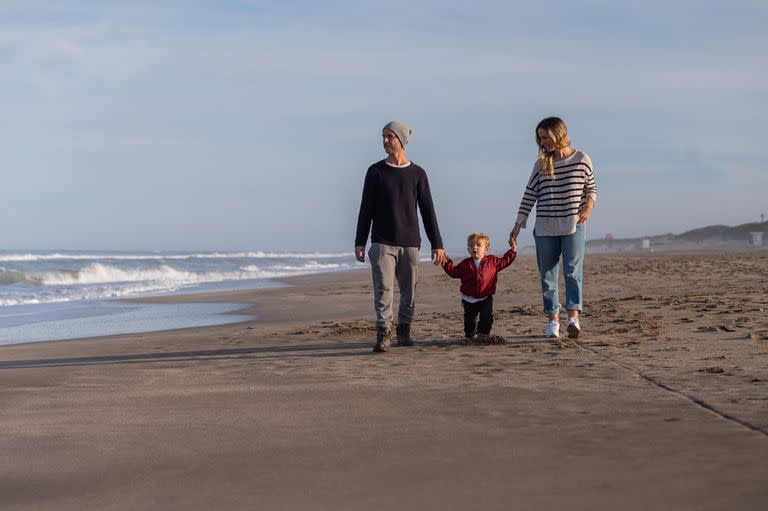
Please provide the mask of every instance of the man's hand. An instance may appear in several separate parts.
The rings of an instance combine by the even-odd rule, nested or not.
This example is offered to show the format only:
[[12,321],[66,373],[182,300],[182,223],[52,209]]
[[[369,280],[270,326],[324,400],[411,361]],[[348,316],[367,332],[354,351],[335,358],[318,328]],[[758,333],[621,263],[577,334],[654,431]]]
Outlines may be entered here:
[[513,241],[516,245],[516,239],[519,234],[521,227],[519,223],[516,223],[513,228],[514,229],[510,232],[509,239],[509,243],[512,248]]
[[365,247],[364,245],[362,246],[355,246],[355,257],[357,261],[361,262],[365,262]]
[[509,242],[509,244],[512,250],[516,252],[517,252],[517,243],[515,238],[510,237]]
[[444,249],[434,249],[430,252],[432,252],[432,256],[433,264],[437,266],[438,265],[442,266],[447,260]]

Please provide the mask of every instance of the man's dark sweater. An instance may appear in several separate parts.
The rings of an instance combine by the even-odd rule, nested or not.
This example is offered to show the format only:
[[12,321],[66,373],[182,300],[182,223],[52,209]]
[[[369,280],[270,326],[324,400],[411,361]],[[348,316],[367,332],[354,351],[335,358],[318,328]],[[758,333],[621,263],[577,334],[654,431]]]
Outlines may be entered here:
[[412,162],[406,167],[393,167],[382,160],[370,166],[365,179],[361,204],[359,212],[355,246],[365,246],[372,223],[371,241],[394,246],[419,247],[421,242],[418,223],[417,204],[432,249],[442,249],[443,247],[427,177],[425,170]]

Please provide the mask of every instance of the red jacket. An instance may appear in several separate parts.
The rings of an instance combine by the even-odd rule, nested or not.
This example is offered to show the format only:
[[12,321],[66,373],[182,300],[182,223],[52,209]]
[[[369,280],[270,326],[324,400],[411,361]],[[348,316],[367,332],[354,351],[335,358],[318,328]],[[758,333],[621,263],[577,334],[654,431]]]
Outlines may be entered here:
[[493,255],[486,255],[482,260],[478,270],[472,257],[463,259],[456,267],[450,258],[443,267],[444,271],[451,277],[461,279],[460,292],[465,295],[482,298],[495,294],[498,272],[509,266],[516,257],[516,252],[511,249],[500,258]]

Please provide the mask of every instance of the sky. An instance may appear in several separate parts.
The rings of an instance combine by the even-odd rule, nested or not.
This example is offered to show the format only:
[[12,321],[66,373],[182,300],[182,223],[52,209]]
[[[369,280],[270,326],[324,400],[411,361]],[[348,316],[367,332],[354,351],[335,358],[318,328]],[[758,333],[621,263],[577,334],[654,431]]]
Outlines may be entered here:
[[[74,1],[0,0],[0,249],[185,250],[351,250],[366,167],[384,157],[380,130],[389,120],[404,120],[414,128],[406,155],[427,170],[446,250],[461,253],[469,232],[488,232],[497,252],[503,250],[536,155],[533,130],[540,119],[554,114],[566,120],[573,145],[592,156],[599,198],[588,224],[588,239],[682,232],[711,224],[739,225],[768,215],[768,179],[762,145],[768,137],[768,3],[762,1],[551,1],[547,2],[422,0],[354,1]],[[528,228],[520,238],[522,244],[533,242]]]

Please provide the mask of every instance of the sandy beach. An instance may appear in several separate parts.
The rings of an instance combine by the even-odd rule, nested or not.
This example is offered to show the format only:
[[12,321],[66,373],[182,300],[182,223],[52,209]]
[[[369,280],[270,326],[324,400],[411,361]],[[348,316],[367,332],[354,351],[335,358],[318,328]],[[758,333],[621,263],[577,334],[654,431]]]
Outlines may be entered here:
[[597,255],[586,258],[584,333],[578,341],[544,339],[538,277],[533,256],[522,256],[499,276],[494,331],[508,340],[501,346],[464,345],[457,282],[429,264],[422,264],[413,332],[417,345],[377,355],[370,352],[374,336],[370,270],[290,278],[282,288],[185,296],[184,301],[238,302],[258,320],[222,326],[0,347],[0,508],[5,510],[54,509],[685,509],[768,509],[768,252],[764,251]]

